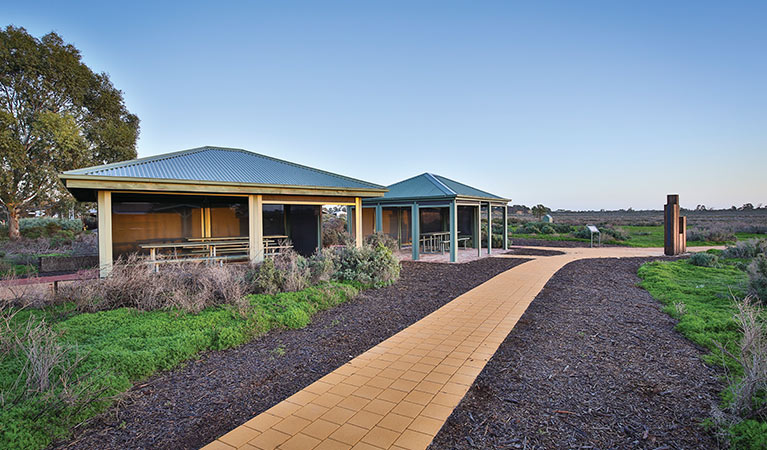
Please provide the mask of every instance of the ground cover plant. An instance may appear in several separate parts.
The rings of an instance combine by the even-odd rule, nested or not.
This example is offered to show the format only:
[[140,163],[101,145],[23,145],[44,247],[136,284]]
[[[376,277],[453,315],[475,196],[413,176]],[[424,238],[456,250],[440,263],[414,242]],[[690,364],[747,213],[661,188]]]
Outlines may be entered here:
[[686,337],[711,351],[702,358],[708,363],[725,369],[729,386],[722,394],[722,405],[714,410],[712,422],[728,437],[734,448],[764,448],[767,442],[767,316],[763,308],[767,298],[760,290],[767,273],[763,268],[767,241],[752,240],[738,243],[724,251],[711,251],[693,256],[689,259],[670,262],[654,262],[643,265],[639,270],[642,286],[665,305],[665,311],[679,320],[676,328]]
[[276,328],[301,328],[307,325],[315,313],[347,301],[364,288],[389,284],[399,277],[399,263],[387,247],[379,245],[360,248],[337,248],[308,259],[291,252],[252,266],[212,266],[196,263],[169,265],[154,274],[136,258],[117,262],[111,276],[102,280],[86,280],[62,289],[57,303],[41,308],[7,305],[3,308],[0,323],[6,324],[0,346],[0,448],[41,448],[58,438],[66,437],[72,427],[98,414],[135,383],[159,371],[170,369],[203,351],[231,348]]

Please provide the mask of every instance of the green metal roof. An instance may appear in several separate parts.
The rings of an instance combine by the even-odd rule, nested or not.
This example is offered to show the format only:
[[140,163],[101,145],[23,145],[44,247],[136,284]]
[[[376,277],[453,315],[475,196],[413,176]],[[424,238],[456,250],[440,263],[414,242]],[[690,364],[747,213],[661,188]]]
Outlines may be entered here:
[[383,186],[278,159],[240,149],[205,146],[198,148],[110,164],[63,172],[62,179],[72,176],[115,177],[137,179],[169,180],[234,183],[287,186],[304,186],[349,189],[384,189]]
[[442,176],[429,173],[425,173],[387,186],[388,192],[382,197],[374,199],[366,199],[362,201],[367,204],[385,202],[390,202],[395,200],[412,201],[422,199],[450,199],[463,197],[474,199],[506,201],[507,199],[447,178]]

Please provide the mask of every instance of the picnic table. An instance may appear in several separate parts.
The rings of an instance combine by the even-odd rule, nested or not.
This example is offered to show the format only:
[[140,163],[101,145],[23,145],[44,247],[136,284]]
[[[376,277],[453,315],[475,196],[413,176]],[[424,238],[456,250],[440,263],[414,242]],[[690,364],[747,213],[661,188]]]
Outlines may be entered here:
[[449,239],[450,231],[438,231],[436,232],[431,232],[421,233],[420,238],[420,244],[423,249],[423,253],[435,253],[438,251],[444,253],[444,245],[445,237]]
[[[241,260],[248,259],[249,243],[249,237],[205,237],[203,238],[189,238],[185,241],[179,242],[167,242],[139,244],[140,248],[148,250],[150,254],[147,263],[154,265],[154,271],[159,270],[159,264],[172,262],[195,261],[217,262],[222,263],[226,260]],[[287,242],[288,236],[278,235],[263,236],[264,255],[274,255],[286,249],[292,248],[292,245]],[[172,258],[158,258],[163,250],[171,251]]]
[[[421,233],[421,245],[424,253],[434,252],[435,254],[438,250],[441,254],[450,249],[450,231],[439,231],[437,232],[433,232]],[[457,238],[457,245],[463,244],[465,250],[471,237],[465,236]]]

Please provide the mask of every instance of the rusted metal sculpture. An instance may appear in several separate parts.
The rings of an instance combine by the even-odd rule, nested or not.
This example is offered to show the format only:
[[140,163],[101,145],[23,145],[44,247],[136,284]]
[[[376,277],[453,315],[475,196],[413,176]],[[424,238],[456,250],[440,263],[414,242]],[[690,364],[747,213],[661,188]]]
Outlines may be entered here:
[[667,197],[667,203],[664,209],[664,246],[665,254],[669,256],[675,256],[686,252],[686,234],[687,224],[686,217],[680,216],[679,194],[669,194]]

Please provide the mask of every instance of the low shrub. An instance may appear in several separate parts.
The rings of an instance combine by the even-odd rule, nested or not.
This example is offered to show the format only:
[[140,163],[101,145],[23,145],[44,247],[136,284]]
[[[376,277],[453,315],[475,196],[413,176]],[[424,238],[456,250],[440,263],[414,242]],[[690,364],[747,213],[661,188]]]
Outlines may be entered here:
[[[724,409],[714,408],[714,418],[719,426],[728,430],[738,448],[763,448],[758,446],[758,433],[754,434],[754,430],[764,430],[767,419],[767,322],[765,322],[764,309],[747,297],[741,301],[734,301],[737,311],[733,318],[737,324],[740,332],[740,338],[737,351],[730,351],[725,343],[717,343],[719,350],[738,364],[736,372],[726,372],[729,386],[726,397],[726,405]],[[743,423],[751,421],[756,423]]]
[[543,225],[545,226],[541,227],[541,233],[546,234],[553,234],[555,233],[555,229],[552,226],[548,225]]
[[71,246],[74,241],[76,237],[75,232],[69,230],[65,230],[63,229],[56,232],[49,239],[50,246],[53,248],[60,248],[66,246]]
[[719,259],[715,254],[704,252],[694,253],[694,254],[690,256],[689,261],[692,265],[703,267],[717,267]]
[[724,258],[753,258],[761,254],[767,254],[767,239],[748,239],[750,240],[738,241],[733,245],[729,246],[723,251],[722,256]]
[[84,227],[82,220],[78,219],[69,219],[46,217],[38,217],[34,218],[23,218],[19,220],[19,228],[20,232],[24,232],[26,230],[40,228],[45,229],[47,232],[52,233],[61,230],[67,230],[75,232],[83,231]]
[[556,223],[551,223],[547,225],[553,227],[556,232],[557,233],[562,234],[566,234],[572,232],[574,229],[574,227],[568,224]]
[[763,302],[767,304],[767,256],[764,254],[760,254],[749,264],[747,272],[749,276],[749,288],[752,294],[759,298]]
[[583,227],[571,233],[573,237],[580,239],[587,239],[587,240],[591,238],[591,233],[589,229],[585,227]]
[[541,232],[540,228],[537,224],[532,222],[529,222],[517,228],[516,233],[521,234],[538,234]]
[[337,217],[331,214],[322,214],[322,243],[323,247],[342,245],[351,240],[351,237],[346,230],[347,224],[345,219]]
[[381,232],[377,232],[371,235],[370,235],[365,238],[365,244],[375,248],[380,244],[387,248],[393,252],[398,249],[398,244],[397,240],[386,234]]
[[720,243],[725,242],[732,242],[737,240],[736,236],[731,231],[720,229],[690,229],[687,233],[687,240],[695,242],[716,242]]
[[79,310],[88,312],[108,310],[124,307],[131,307],[141,310],[178,309],[190,312],[198,312],[207,307],[225,304],[240,305],[241,300],[246,291],[242,269],[234,265],[218,266],[195,262],[167,264],[157,273],[151,271],[149,266],[137,257],[133,256],[115,262],[110,277],[94,280],[82,280],[59,288],[59,300],[74,302]]
[[604,237],[610,238],[616,241],[625,241],[630,238],[629,234],[621,228],[615,228],[603,226],[599,228],[602,233]]
[[372,286],[377,287],[389,284],[397,280],[400,273],[400,265],[399,261],[392,251],[381,243],[376,246],[364,246],[360,248],[349,246],[328,250],[334,253],[333,257],[336,262],[336,271],[333,278],[339,281],[347,281],[359,283],[365,286]]

